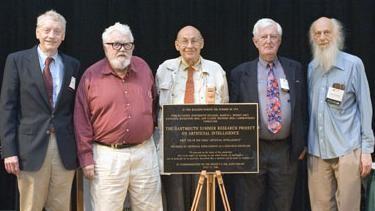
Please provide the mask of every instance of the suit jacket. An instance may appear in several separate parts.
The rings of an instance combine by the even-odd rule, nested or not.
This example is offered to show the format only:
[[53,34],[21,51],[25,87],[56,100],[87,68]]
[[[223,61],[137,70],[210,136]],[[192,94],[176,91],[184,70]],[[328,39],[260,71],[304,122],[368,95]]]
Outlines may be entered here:
[[58,96],[54,111],[50,106],[38,58],[37,47],[13,53],[8,56],[6,61],[1,92],[0,107],[0,129],[2,148],[2,157],[18,156],[20,169],[28,171],[35,171],[39,170],[44,161],[49,141],[50,132],[49,128],[52,123],[56,131],[56,137],[59,153],[63,164],[66,169],[75,169],[77,165],[76,146],[73,128],[73,110],[76,87],[69,87],[72,79],[72,77],[77,78],[80,64],[77,60],[64,54],[59,52],[64,66],[63,73],[64,73],[61,90]]
[[[291,128],[289,140],[290,146],[291,158],[297,158],[306,145],[307,141],[307,102],[306,79],[306,73],[302,69],[301,64],[295,61],[282,57],[278,57],[279,60],[283,68],[288,81],[290,90],[291,115]],[[258,78],[257,69],[258,59],[241,64],[233,69],[231,72],[230,85],[230,103],[259,103],[258,88]]]

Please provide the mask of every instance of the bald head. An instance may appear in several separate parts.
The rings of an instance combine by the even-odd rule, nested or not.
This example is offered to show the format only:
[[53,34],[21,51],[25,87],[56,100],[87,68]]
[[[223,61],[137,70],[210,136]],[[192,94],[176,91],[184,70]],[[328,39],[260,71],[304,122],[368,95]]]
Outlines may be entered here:
[[202,49],[204,45],[204,41],[202,36],[199,30],[196,28],[192,26],[186,26],[179,30],[179,31],[176,38],[175,45],[176,49],[180,54],[183,60],[189,65],[193,65],[197,63],[199,61],[201,49]]
[[336,43],[338,48],[341,50],[343,47],[344,37],[342,28],[342,24],[340,22],[333,18],[321,17],[312,23],[309,33],[310,37],[310,42],[313,46],[315,44],[321,48],[325,48],[327,47],[332,43]]
[[199,30],[193,26],[189,25],[187,26],[186,26],[180,29],[177,34],[176,40],[177,40],[182,37],[180,36],[187,33],[191,34],[195,34],[198,37],[202,39],[203,38]]
[[325,24],[332,25],[331,20],[333,20],[327,17],[322,17],[318,18],[318,19],[314,21],[312,25],[319,24]]

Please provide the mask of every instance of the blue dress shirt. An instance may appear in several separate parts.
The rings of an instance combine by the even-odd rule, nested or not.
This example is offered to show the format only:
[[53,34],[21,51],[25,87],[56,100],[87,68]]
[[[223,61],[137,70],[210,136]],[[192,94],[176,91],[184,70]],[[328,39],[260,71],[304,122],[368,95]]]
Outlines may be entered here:
[[[58,95],[61,89],[63,78],[63,63],[61,58],[58,54],[58,53],[52,56],[53,60],[53,61],[50,65],[50,69],[53,81],[53,97],[52,95],[53,103],[53,107],[55,107]],[[47,57],[41,50],[39,46],[38,45],[37,52],[38,50],[39,61],[42,73],[43,75],[43,70],[45,66],[45,61]]]
[[[374,148],[374,136],[371,128],[372,112],[372,108],[368,83],[363,64],[360,58],[340,51],[337,57],[336,62],[328,72],[324,72],[314,59],[308,66],[309,113],[310,119],[309,125],[308,140],[308,152],[323,159],[337,158],[350,152],[355,149],[360,148],[363,153],[372,153]],[[328,88],[333,86],[333,84],[339,84],[344,90],[344,95],[341,103],[338,105],[326,102]]]

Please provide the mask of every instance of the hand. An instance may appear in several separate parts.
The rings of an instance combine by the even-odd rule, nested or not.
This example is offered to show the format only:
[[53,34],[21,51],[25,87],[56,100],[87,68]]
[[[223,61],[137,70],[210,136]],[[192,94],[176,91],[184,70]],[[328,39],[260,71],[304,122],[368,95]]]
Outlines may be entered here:
[[371,171],[372,163],[372,159],[371,154],[363,153],[362,152],[361,156],[360,173],[362,177],[364,177],[368,175]]
[[14,175],[18,176],[18,175],[20,171],[19,167],[18,156],[10,156],[12,157],[8,157],[4,159],[4,163],[6,171],[10,174],[14,174]]
[[305,157],[307,150],[307,149],[305,146],[302,152],[301,152],[298,158],[298,160],[303,160]]
[[84,175],[87,179],[92,180],[94,177],[94,164],[93,164],[91,165],[90,165],[83,167],[83,171]]

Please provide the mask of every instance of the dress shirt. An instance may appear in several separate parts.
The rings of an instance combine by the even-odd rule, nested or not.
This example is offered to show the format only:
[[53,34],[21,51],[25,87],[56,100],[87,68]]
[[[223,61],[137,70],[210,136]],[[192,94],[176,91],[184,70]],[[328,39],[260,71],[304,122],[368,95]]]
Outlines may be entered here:
[[[205,92],[207,84],[204,84],[208,81],[204,80],[205,75],[208,75],[207,71],[202,71],[201,64],[201,60],[200,60],[195,64],[193,66],[194,70],[193,74],[194,88],[194,103],[197,104],[204,104],[206,103],[206,99]],[[185,62],[181,60],[178,70],[176,73],[176,77],[180,80],[175,80],[175,88],[176,92],[178,92],[173,95],[173,104],[184,104],[184,99],[186,84],[188,77],[188,69],[189,65]]]
[[[53,93],[52,97],[53,103],[53,107],[55,107],[58,95],[59,95],[62,86],[63,76],[63,68],[64,68],[62,60],[60,56],[59,56],[57,52],[55,55],[51,56],[53,58],[53,62],[51,62],[50,67],[50,71],[52,76],[53,82]],[[48,56],[44,54],[41,50],[39,46],[38,45],[37,52],[38,52],[39,62],[41,69],[42,75],[45,65],[45,61]]]
[[133,56],[131,60],[130,67],[124,79],[122,79],[114,73],[107,59],[102,59],[87,69],[81,79],[77,92],[75,107],[74,119],[78,150],[78,154],[81,166],[86,166],[93,163],[92,150],[92,145],[93,141],[97,141],[108,144],[138,144],[150,138],[153,132],[153,112],[154,82],[152,73],[145,61],[138,57]]
[[258,85],[259,107],[259,114],[261,119],[260,123],[259,138],[267,140],[277,140],[284,139],[288,137],[290,133],[291,117],[291,112],[290,97],[289,92],[281,89],[280,79],[286,79],[286,77],[282,66],[277,58],[273,62],[273,69],[275,77],[279,84],[279,89],[281,105],[281,121],[282,127],[280,131],[275,134],[268,130],[268,115],[266,111],[267,105],[267,81],[269,68],[268,70],[267,65],[268,63],[261,58],[260,57],[257,65],[258,77]]
[[[340,51],[337,56],[335,64],[328,72],[324,72],[314,59],[309,65],[308,70],[309,108],[310,120],[308,138],[308,150],[310,154],[317,156],[323,159],[337,158],[350,152],[357,148],[361,148],[363,153],[369,153],[373,152],[374,144],[374,136],[371,128],[372,110],[368,83],[363,64],[360,58]],[[326,102],[328,88],[333,86],[334,83],[344,85],[344,95],[340,105],[336,105]]]

